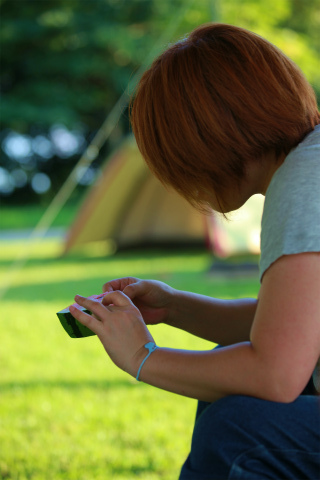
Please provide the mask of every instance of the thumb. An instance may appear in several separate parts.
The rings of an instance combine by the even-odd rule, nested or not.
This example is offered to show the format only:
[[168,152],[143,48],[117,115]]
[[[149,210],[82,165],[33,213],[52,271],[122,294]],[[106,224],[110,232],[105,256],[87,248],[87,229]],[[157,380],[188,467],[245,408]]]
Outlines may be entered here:
[[144,295],[146,292],[146,283],[142,281],[138,281],[136,282],[126,286],[123,291],[124,294],[128,296],[131,300],[140,296]]
[[119,291],[115,291],[107,293],[106,294],[102,300],[102,304],[105,306],[115,306],[124,307],[128,305],[132,305],[131,299],[123,292]]

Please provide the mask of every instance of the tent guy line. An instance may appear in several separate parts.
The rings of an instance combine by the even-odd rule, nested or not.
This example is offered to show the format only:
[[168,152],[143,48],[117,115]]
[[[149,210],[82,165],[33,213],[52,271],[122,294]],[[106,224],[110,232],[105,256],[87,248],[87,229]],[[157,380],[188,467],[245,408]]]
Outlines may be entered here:
[[2,285],[0,285],[0,300],[3,298],[10,288],[14,280],[29,258],[36,241],[43,239],[57,216],[76,187],[79,181],[79,170],[84,175],[86,171],[98,155],[102,147],[112,132],[120,118],[124,109],[128,104],[132,87],[136,84],[144,70],[156,55],[163,45],[167,43],[194,2],[196,0],[188,0],[190,1],[183,5],[177,15],[174,16],[171,22],[155,44],[151,49],[149,54],[144,62],[133,76],[131,81],[110,112],[90,144],[86,149],[60,189],[29,236],[24,245],[20,250],[16,258],[8,269]]

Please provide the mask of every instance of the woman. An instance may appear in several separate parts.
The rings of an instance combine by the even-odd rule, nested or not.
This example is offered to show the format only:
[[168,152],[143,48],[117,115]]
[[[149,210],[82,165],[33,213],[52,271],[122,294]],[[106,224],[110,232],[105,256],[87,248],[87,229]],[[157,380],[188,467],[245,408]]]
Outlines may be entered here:
[[[165,184],[172,187],[196,207],[204,211],[212,209],[225,214],[242,206],[253,194],[260,193],[266,196],[261,233],[260,291],[257,299],[221,300],[176,290],[160,282],[139,280],[131,277],[114,280],[104,284],[105,295],[102,303],[76,296],[77,303],[93,312],[94,317],[74,308],[71,314],[96,333],[115,364],[131,375],[151,385],[200,400],[190,454],[181,471],[181,479],[320,479],[319,403],[311,379],[320,354],[320,117],[313,90],[295,64],[273,45],[253,33],[237,27],[221,24],[210,24],[199,27],[187,38],[167,49],[143,75],[137,90],[132,110],[132,126],[139,148],[151,171]],[[219,344],[220,348],[209,351],[186,351],[157,347],[146,325],[164,323]]]

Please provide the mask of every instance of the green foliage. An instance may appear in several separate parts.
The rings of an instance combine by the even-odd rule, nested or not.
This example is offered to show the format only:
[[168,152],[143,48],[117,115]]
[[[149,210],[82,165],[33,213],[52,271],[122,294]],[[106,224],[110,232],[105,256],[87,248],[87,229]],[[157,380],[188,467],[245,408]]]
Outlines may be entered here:
[[[2,96],[2,128],[8,127],[22,131],[28,131],[31,124],[50,126],[54,123],[61,122],[72,127],[80,121],[93,130],[100,125],[106,113],[126,88],[133,74],[155,47],[154,55],[164,48],[167,43],[181,37],[201,23],[217,19],[249,28],[267,36],[270,40],[279,44],[301,67],[315,86],[319,85],[319,71],[316,67],[319,51],[320,1],[307,2],[303,0],[236,0],[216,1],[200,0],[196,2],[181,0],[160,1],[152,0],[54,0],[22,2],[18,0],[5,0],[1,6],[2,26],[1,30]],[[162,38],[172,22],[172,27],[167,38]]]
[[[0,87],[1,102],[0,139],[2,150],[0,177],[0,200],[4,203],[22,204],[36,202],[48,204],[65,180],[85,148],[124,92],[131,94],[135,85],[135,74],[142,71],[167,45],[180,39],[200,24],[210,21],[220,21],[237,25],[253,30],[277,45],[298,64],[320,97],[320,36],[320,0],[210,0],[29,0],[4,0],[0,2],[1,16],[0,43],[1,66]],[[26,158],[15,158],[5,147],[5,142],[13,131],[27,135],[24,140],[30,143],[37,139],[50,145],[51,153],[43,157],[33,145]],[[91,174],[95,175],[108,154],[130,130],[127,111],[124,106],[123,113],[92,166]],[[62,155],[52,135],[52,126],[63,125],[82,138],[78,148],[67,155]],[[50,183],[46,191],[37,191],[34,186],[34,178],[39,171],[43,182]],[[21,175],[27,179],[21,186]],[[20,175],[20,183],[14,175]],[[85,187],[80,185],[77,192]]]
[[[123,254],[108,257],[78,256],[59,258],[61,245],[55,241],[47,241],[35,245],[28,263],[22,272],[15,278],[11,289],[1,303],[0,336],[3,340],[0,351],[1,378],[0,383],[0,478],[16,480],[106,480],[129,480],[137,478],[148,480],[172,480],[177,478],[180,467],[188,453],[196,405],[195,401],[168,393],[137,382],[116,368],[109,360],[96,337],[75,340],[68,337],[54,313],[68,305],[76,293],[88,294],[100,292],[102,284],[109,279],[127,274],[161,279],[175,287],[223,297],[256,296],[259,282],[255,279],[223,279],[207,274],[212,259],[206,253],[142,255]],[[211,344],[165,326],[156,326],[151,330],[159,345],[177,348],[204,349],[212,348]],[[1,242],[0,255],[0,276],[5,281],[8,266],[24,246],[23,242]]]
[[[49,127],[54,123],[61,122],[71,127],[80,121],[92,129],[98,128],[105,114],[126,88],[132,74],[143,62],[168,17],[169,4],[164,2],[166,8],[164,12],[162,2],[137,0],[133,1],[114,1],[96,0],[89,2],[81,0],[39,1],[23,2],[13,0],[5,2],[2,7],[3,28],[1,33],[3,78],[2,88],[4,93],[2,118],[5,126],[24,131],[28,130],[30,124],[39,124]],[[173,1],[169,7],[175,9],[177,2]],[[17,108],[21,115],[16,116]]]

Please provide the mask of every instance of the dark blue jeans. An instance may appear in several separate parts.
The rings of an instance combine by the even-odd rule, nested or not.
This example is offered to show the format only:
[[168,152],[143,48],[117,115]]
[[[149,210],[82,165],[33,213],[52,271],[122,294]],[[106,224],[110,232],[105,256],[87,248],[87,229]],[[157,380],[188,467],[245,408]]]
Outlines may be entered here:
[[245,396],[228,396],[213,403],[199,402],[192,442],[191,451],[181,471],[180,480],[258,480],[262,479],[285,480],[320,480],[320,398],[309,394],[310,385],[294,403],[286,404],[278,403]]

